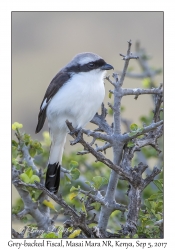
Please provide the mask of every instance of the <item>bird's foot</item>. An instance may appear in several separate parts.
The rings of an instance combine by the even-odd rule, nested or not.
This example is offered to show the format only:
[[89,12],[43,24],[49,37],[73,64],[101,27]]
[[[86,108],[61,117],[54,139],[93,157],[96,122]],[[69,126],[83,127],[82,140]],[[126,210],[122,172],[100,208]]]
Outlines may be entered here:
[[74,145],[80,141],[82,134],[82,129],[80,128],[81,129],[76,129],[68,134],[72,135],[77,134],[76,138],[74,139],[76,140],[70,141],[71,146],[72,145]]
[[78,134],[81,129],[82,128],[75,128],[74,130],[69,132],[70,135],[75,135],[77,132]]

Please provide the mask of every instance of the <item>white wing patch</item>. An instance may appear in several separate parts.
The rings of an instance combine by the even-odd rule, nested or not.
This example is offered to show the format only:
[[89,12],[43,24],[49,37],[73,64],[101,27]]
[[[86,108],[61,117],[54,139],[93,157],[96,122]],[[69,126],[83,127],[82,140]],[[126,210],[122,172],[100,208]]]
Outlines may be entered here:
[[48,98],[46,98],[43,103],[41,107],[41,110],[43,110],[46,106],[48,104],[47,99]]

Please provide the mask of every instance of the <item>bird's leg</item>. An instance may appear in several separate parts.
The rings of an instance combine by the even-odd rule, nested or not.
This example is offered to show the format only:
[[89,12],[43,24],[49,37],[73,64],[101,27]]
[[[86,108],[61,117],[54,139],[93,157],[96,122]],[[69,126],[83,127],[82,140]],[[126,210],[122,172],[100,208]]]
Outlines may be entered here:
[[70,144],[73,145],[74,145],[80,141],[82,134],[82,128],[77,128],[75,129],[68,134],[73,135],[77,134],[76,135],[76,137],[74,141],[70,141]]

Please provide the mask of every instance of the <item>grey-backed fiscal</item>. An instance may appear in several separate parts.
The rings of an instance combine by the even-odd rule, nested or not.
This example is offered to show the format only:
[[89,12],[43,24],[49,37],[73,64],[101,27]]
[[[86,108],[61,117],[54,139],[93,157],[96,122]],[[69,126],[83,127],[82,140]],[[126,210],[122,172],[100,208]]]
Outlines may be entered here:
[[88,122],[90,122],[98,110],[104,99],[105,94],[104,79],[106,70],[110,70],[114,67],[105,62],[106,61],[96,54],[87,52],[78,54],[63,68],[58,72],[51,82],[47,89],[40,107],[38,118],[38,122],[35,133],[39,133],[43,126],[47,116],[49,130],[51,139],[51,145],[46,176],[45,187],[52,192],[57,193],[60,181],[60,170],[62,162],[62,157],[67,134],[69,131],[65,122],[67,120],[72,123],[74,128],[79,129],[85,127]]

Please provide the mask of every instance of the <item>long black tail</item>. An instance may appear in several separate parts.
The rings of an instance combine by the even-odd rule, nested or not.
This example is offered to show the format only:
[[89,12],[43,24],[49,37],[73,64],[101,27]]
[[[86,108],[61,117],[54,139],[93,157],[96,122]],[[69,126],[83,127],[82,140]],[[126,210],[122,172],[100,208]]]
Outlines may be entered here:
[[55,163],[53,164],[48,164],[48,167],[46,175],[45,186],[49,191],[54,193],[55,195],[57,192],[59,187],[60,181],[60,171],[61,165],[60,167],[59,163]]

